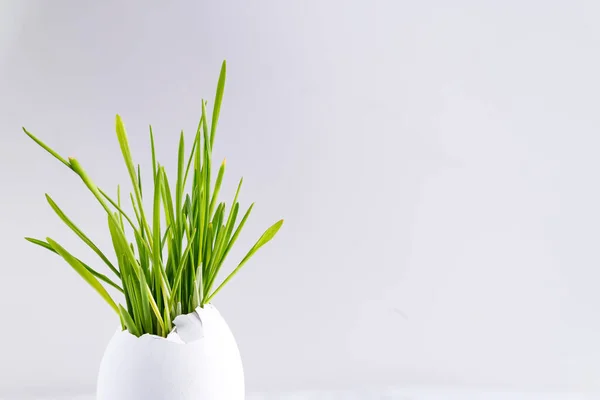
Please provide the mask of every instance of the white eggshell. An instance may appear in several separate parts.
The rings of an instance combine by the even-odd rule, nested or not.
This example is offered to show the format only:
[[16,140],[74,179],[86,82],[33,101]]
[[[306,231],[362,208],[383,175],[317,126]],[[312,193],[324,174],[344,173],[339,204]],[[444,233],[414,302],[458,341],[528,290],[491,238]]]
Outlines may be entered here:
[[241,359],[236,342],[227,324],[213,305],[206,305],[190,314],[179,316],[174,320],[175,329],[166,338],[150,335],[144,335],[138,338],[125,331],[118,330],[109,343],[102,360],[98,377],[97,400],[244,400],[244,377]]

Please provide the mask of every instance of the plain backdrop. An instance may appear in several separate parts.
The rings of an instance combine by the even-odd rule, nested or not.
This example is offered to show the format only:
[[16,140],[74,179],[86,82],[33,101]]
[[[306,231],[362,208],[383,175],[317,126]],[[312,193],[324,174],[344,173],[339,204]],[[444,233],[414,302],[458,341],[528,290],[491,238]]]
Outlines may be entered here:
[[250,391],[417,385],[469,386],[511,390],[600,391],[600,156],[600,3],[593,1],[209,1],[155,2],[2,0],[0,8],[0,394],[93,391],[99,360],[119,321],[106,304],[59,258],[22,240],[24,236],[52,237],[98,268],[101,264],[58,219],[43,199],[46,192],[96,241],[112,255],[104,213],[74,174],[35,145],[19,129],[25,126],[64,155],[77,157],[98,184],[113,191],[128,180],[114,132],[114,114],[121,114],[128,129],[134,157],[147,169],[149,165],[148,123],[153,125],[160,159],[172,175],[180,129],[185,130],[189,144],[199,116],[202,97],[212,101],[222,59],[228,59],[228,77],[215,151],[216,162],[228,157],[223,196],[229,202],[239,177],[244,176],[243,205],[257,205],[226,267],[231,269],[262,231],[279,217],[287,220],[278,237],[258,254],[215,300],[239,341]]

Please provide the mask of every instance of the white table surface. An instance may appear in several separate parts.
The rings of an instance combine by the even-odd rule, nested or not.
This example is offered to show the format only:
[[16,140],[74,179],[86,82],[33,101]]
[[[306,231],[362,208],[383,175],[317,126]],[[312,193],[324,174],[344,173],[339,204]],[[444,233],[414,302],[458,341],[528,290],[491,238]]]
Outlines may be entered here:
[[[486,391],[450,389],[434,389],[409,388],[405,389],[371,390],[337,391],[330,392],[311,391],[288,393],[248,394],[245,400],[505,400],[600,400],[600,394],[566,393],[529,393]],[[94,395],[75,396],[21,397],[2,397],[1,400],[94,400]]]
[[394,390],[375,391],[375,390],[324,392],[304,392],[284,394],[264,394],[248,395],[246,400],[358,400],[505,400],[592,400],[600,399],[600,395],[568,393],[528,393],[494,392],[459,390],[450,390],[406,389],[392,389]]

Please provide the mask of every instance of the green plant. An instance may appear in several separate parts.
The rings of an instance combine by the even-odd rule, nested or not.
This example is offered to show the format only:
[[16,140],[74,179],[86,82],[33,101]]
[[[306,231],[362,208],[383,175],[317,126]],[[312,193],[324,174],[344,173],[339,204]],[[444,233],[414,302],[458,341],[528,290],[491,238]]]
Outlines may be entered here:
[[[226,77],[226,63],[222,63],[211,120],[206,111],[207,103],[202,99],[202,112],[190,154],[186,158],[183,131],[179,137],[177,175],[173,192],[164,168],[157,162],[153,134],[150,126],[153,186],[152,194],[153,206],[150,214],[144,212],[140,165],[134,166],[125,128],[120,116],[116,115],[116,131],[119,144],[133,188],[130,198],[135,217],[131,217],[123,210],[119,186],[116,201],[94,184],[79,162],[73,158],[65,159],[24,128],[24,132],[39,145],[79,176],[107,214],[108,226],[117,261],[114,265],[105,254],[89,239],[47,194],[47,200],[53,210],[72,231],[97,254],[115,276],[114,280],[102,274],[70,253],[51,238],[44,240],[30,238],[26,239],[59,255],[100,294],[119,316],[124,329],[137,336],[148,333],[165,337],[172,328],[172,321],[178,315],[191,312],[197,307],[207,305],[223,287],[258,250],[273,238],[282,225],[283,219],[268,228],[233,271],[214,289],[217,277],[226,258],[253,209],[253,203],[238,221],[241,212],[238,197],[242,184],[241,178],[234,198],[229,208],[218,197],[225,170],[225,161],[219,167],[214,185],[212,185],[212,152]],[[125,307],[115,302],[103,285],[109,285],[124,295]],[[125,232],[133,235],[134,243],[130,243]],[[189,189],[188,177],[192,170]]]

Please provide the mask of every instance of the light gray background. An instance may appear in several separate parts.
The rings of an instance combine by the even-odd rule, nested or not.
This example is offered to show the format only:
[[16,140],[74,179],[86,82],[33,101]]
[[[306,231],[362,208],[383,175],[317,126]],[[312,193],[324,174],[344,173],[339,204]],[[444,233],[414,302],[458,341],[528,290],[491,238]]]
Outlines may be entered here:
[[455,385],[520,390],[600,391],[600,290],[600,157],[600,3],[593,1],[192,1],[163,6],[148,2],[34,1],[0,1],[0,242],[2,258],[0,270],[0,394],[90,391],[94,386],[98,362],[118,321],[109,308],[58,258],[23,241],[23,235],[51,236],[89,261],[94,259],[46,206],[43,194],[47,191],[96,240],[110,250],[104,215],[76,177],[19,132],[23,124],[65,155],[76,156],[101,186],[112,188],[127,180],[113,129],[115,112],[124,116],[136,157],[148,167],[147,123],[154,124],[161,159],[172,173],[178,132],[194,130],[202,96],[212,99],[221,59],[228,59],[229,72],[215,156],[229,160],[224,193],[228,200],[240,175],[246,177],[242,201],[258,203],[231,263],[237,260],[260,232],[280,216],[287,220],[279,237],[250,262],[215,302],[231,325],[243,353],[249,390],[278,390],[361,387],[400,384]]

